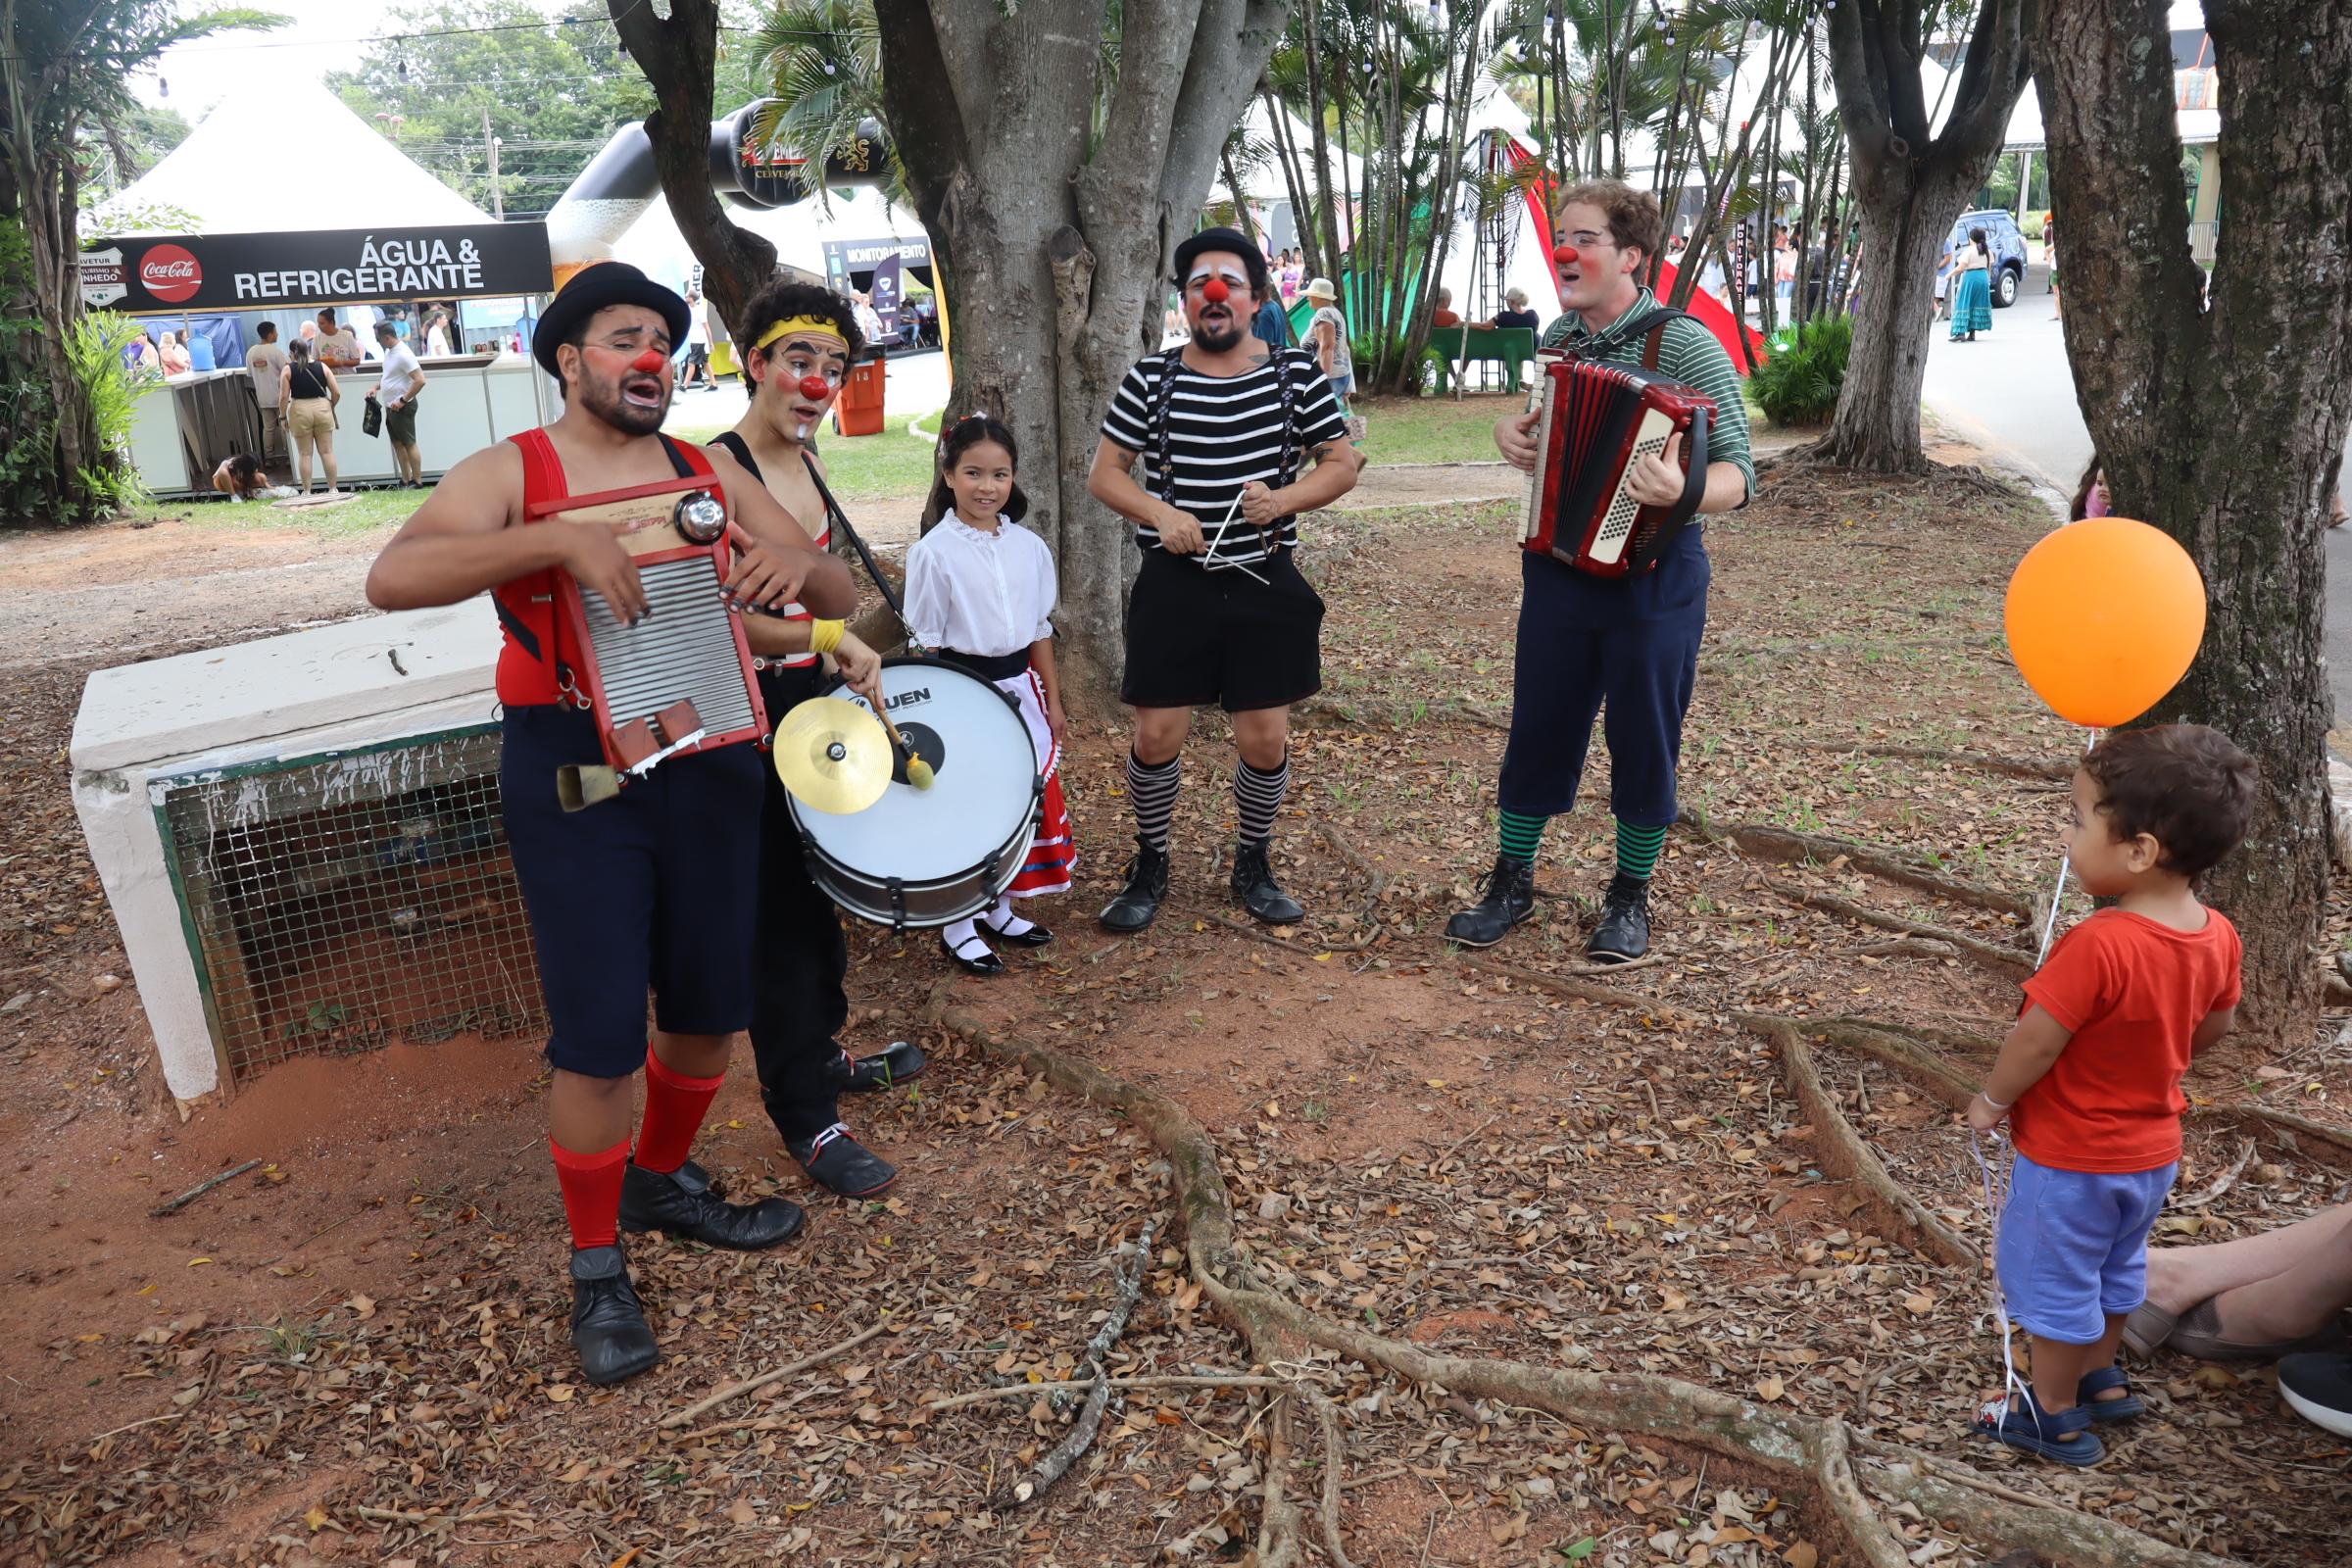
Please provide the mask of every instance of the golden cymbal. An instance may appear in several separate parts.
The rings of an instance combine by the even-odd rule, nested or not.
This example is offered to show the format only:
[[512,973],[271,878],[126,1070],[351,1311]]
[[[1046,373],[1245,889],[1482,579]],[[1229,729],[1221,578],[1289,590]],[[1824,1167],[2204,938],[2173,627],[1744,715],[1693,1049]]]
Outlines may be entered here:
[[832,814],[849,814],[863,810],[880,800],[893,779],[893,752],[881,723],[868,710],[840,698],[812,698],[793,708],[775,728],[772,749],[774,769],[787,791],[804,806]]

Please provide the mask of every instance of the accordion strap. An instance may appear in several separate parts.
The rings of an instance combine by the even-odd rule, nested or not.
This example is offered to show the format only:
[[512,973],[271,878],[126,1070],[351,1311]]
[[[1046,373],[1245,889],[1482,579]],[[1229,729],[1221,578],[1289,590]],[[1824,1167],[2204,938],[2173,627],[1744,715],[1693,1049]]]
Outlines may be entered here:
[[1695,319],[1690,313],[1669,307],[1658,307],[1619,330],[1588,337],[1584,345],[1570,350],[1577,358],[1598,360],[1617,345],[1646,334],[1640,366],[1645,370],[1656,371],[1659,367],[1664,331],[1675,319]]

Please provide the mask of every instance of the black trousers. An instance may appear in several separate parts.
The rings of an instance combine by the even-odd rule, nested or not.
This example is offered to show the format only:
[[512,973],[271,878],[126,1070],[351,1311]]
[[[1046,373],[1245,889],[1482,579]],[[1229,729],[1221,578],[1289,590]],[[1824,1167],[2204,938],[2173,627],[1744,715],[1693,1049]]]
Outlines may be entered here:
[[[779,1133],[788,1141],[806,1141],[839,1120],[839,1087],[846,1075],[837,1034],[847,1020],[845,938],[834,904],[810,879],[785,792],[772,766],[762,766],[765,793],[761,810],[753,961],[753,1011],[749,1031],[764,1105]],[[815,693],[820,679],[816,665],[760,672],[761,691],[771,721]]]

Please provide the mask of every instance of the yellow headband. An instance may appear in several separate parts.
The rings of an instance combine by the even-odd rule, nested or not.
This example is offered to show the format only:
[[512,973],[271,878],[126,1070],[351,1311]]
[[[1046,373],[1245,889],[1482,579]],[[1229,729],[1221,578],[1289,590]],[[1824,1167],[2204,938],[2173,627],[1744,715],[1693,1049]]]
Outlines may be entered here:
[[753,345],[754,350],[764,349],[789,333],[805,331],[832,338],[847,346],[847,340],[837,325],[829,320],[808,316],[802,316],[776,321],[761,334]]

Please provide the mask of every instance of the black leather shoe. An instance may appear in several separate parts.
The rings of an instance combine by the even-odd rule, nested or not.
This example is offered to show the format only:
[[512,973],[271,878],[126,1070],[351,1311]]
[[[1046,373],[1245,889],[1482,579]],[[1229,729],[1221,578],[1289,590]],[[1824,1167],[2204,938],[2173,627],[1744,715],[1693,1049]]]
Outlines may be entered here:
[[1648,952],[1650,927],[1646,904],[1648,880],[1617,873],[1608,888],[1600,919],[1585,950],[1588,956],[1601,963],[1621,963],[1640,958]]
[[1252,917],[1264,923],[1283,925],[1298,923],[1305,917],[1303,907],[1277,885],[1271,872],[1268,845],[1261,843],[1255,846],[1238,845],[1231,880],[1232,891]]
[[662,1358],[628,1275],[624,1256],[618,1245],[575,1250],[569,1262],[575,1297],[570,1319],[572,1340],[585,1378],[597,1384],[612,1384],[653,1368]]
[[899,1040],[882,1052],[854,1059],[843,1054],[847,1074],[838,1083],[839,1091],[861,1093],[887,1090],[917,1076],[927,1068],[927,1057],[918,1045]]
[[859,1144],[845,1125],[837,1123],[809,1141],[787,1139],[786,1149],[815,1183],[843,1197],[863,1198],[887,1189],[899,1179],[895,1167]]
[[1101,912],[1100,923],[1106,930],[1123,933],[1139,931],[1151,925],[1168,892],[1169,857],[1165,849],[1156,849],[1139,835],[1137,854],[1128,864],[1126,888]]
[[975,927],[998,941],[1023,948],[1036,948],[1046,946],[1054,940],[1054,933],[1041,925],[1031,923],[1027,929],[1016,934],[1009,934],[992,925],[986,917],[976,917]]
[[950,944],[943,931],[940,941],[942,952],[950,961],[964,972],[979,976],[998,976],[1006,972],[1006,967],[1002,958],[977,938],[969,939],[979,945],[977,956],[968,956]]
[[631,1163],[626,1170],[619,1213],[620,1228],[633,1234],[657,1229],[717,1249],[755,1251],[778,1245],[798,1234],[805,1220],[800,1206],[783,1198],[773,1197],[735,1206],[720,1200],[701,1166],[689,1159],[671,1174],[655,1172]]
[[1497,944],[1511,927],[1529,918],[1535,910],[1533,866],[1512,857],[1498,854],[1479,903],[1452,915],[1444,931],[1446,939],[1466,947],[1485,948]]

